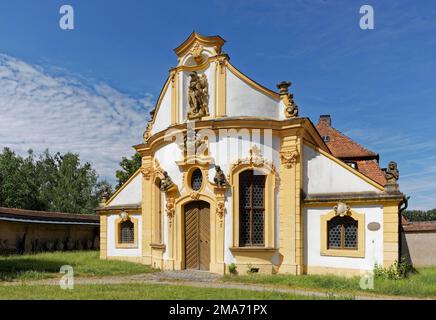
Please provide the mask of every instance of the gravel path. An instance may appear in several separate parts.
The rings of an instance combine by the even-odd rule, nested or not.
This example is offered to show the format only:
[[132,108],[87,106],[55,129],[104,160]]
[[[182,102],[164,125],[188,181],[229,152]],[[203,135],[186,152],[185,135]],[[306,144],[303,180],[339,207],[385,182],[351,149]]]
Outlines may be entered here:
[[[336,294],[311,290],[292,289],[283,287],[272,286],[257,284],[250,284],[227,282],[221,281],[221,276],[201,271],[166,271],[151,273],[123,276],[89,277],[74,277],[74,285],[111,284],[126,284],[130,283],[141,284],[150,284],[173,285],[185,286],[203,288],[225,288],[263,292],[261,291],[275,292],[323,298],[327,298],[365,300],[405,300],[418,299],[413,297],[372,295],[360,295],[354,296],[340,293]],[[59,278],[30,281],[20,281],[8,282],[0,284],[4,286],[27,285],[59,285]]]

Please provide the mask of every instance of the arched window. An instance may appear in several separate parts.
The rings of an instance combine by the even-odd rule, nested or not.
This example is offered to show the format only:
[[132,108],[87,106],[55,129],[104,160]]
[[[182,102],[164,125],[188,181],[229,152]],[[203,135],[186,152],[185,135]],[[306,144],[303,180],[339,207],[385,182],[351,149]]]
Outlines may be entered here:
[[130,220],[126,220],[126,221],[121,222],[120,227],[120,243],[125,244],[132,244],[135,242],[134,231],[134,225]]
[[358,222],[351,217],[347,216],[340,217],[339,215],[328,221],[328,249],[352,249],[356,250],[358,247]]
[[265,175],[255,173],[254,170],[247,170],[240,173],[239,178],[239,225],[240,229],[239,236],[239,246],[264,246],[265,204]]

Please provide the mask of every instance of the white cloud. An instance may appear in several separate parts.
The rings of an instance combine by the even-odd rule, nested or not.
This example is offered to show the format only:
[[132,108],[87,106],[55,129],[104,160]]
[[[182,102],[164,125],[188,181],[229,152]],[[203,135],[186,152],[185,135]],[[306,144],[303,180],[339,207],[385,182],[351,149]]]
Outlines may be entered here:
[[91,162],[102,178],[112,179],[122,156],[130,156],[134,151],[131,146],[142,142],[142,134],[145,128],[148,112],[151,107],[152,95],[146,94],[142,99],[136,99],[122,93],[104,83],[94,83],[65,72],[55,75],[40,67],[31,65],[25,62],[0,53],[0,147],[9,147],[22,155],[31,147],[37,154],[47,148],[52,152],[72,152],[79,153],[82,160]]

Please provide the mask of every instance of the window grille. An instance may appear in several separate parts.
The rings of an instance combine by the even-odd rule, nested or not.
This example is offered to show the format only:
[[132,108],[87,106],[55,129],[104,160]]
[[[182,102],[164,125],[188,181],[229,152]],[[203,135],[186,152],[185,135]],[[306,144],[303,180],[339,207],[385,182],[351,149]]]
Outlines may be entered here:
[[329,249],[357,249],[358,229],[358,222],[352,218],[348,216],[342,217],[336,217],[328,222],[328,245]]
[[121,243],[134,243],[134,224],[129,220],[122,222],[120,228],[121,238],[120,236]]
[[191,188],[195,191],[197,191],[201,189],[202,184],[203,180],[203,176],[201,170],[199,169],[195,169],[191,177]]
[[240,238],[239,240],[240,246],[260,246],[264,245],[264,226],[265,204],[265,176],[254,174],[254,170],[248,170],[241,173],[239,177],[239,195],[240,231]]

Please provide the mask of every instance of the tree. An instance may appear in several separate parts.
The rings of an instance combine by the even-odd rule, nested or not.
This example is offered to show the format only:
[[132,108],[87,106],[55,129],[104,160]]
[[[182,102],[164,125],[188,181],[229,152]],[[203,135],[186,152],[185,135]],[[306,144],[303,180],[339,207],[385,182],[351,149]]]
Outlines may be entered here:
[[119,189],[130,177],[134,173],[138,170],[141,166],[142,159],[140,154],[136,153],[130,158],[130,159],[126,157],[123,157],[119,164],[120,164],[121,168],[121,170],[117,170],[116,173],[116,178],[118,182],[116,188],[117,189]]
[[55,173],[55,182],[50,191],[51,195],[50,198],[51,202],[49,207],[51,211],[86,213],[91,213],[98,205],[99,200],[97,196],[98,190],[96,189],[98,177],[88,162],[81,166],[78,154],[66,153],[64,156],[57,153],[55,159],[57,169]]
[[44,205],[38,198],[38,186],[35,177],[36,175],[34,163],[34,158],[32,150],[28,150],[28,157],[24,159],[16,154],[8,148],[5,148],[0,155],[0,206],[24,208],[35,208],[36,210],[40,210],[44,209]]
[[412,222],[415,221],[436,221],[436,209],[432,209],[427,211],[417,210],[407,210],[403,212],[403,214],[408,220]]
[[6,147],[0,155],[0,206],[28,209],[81,213],[93,213],[99,202],[99,196],[104,192],[111,193],[111,187],[107,181],[99,180],[96,172],[89,163],[81,164],[79,154],[67,153],[63,155],[59,153],[52,155],[46,150],[36,161],[32,151],[29,151],[28,157],[24,159]]

